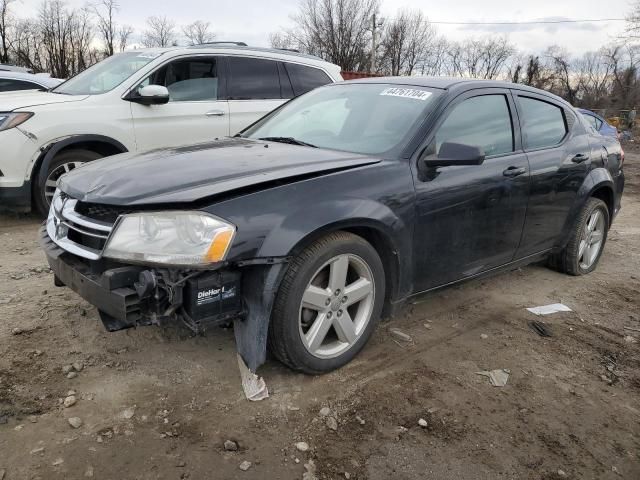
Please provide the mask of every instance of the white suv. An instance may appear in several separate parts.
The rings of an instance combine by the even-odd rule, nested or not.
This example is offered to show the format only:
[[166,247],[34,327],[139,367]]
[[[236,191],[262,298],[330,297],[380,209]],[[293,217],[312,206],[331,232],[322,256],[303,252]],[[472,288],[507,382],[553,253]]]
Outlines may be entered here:
[[108,58],[48,92],[0,93],[0,206],[21,210],[36,209],[45,215],[59,176],[84,163],[113,154],[198,143],[220,136],[233,135],[287,100],[321,85],[342,80],[339,67],[318,58],[289,51],[242,46],[205,44],[197,46],[129,51]]

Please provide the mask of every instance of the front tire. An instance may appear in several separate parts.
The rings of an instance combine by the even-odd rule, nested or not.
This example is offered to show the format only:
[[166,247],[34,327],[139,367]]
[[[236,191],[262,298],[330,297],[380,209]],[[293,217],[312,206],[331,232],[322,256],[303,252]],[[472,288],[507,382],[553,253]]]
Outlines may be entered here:
[[382,262],[376,250],[361,237],[345,232],[335,232],[317,241],[294,258],[287,269],[276,298],[269,331],[269,345],[271,353],[284,364],[295,370],[310,374],[322,374],[341,367],[353,359],[368,341],[380,317],[385,296],[385,275]]
[[55,191],[58,178],[83,164],[103,157],[103,155],[93,151],[81,149],[74,149],[72,150],[64,151],[53,158],[45,171],[41,171],[38,176],[36,188],[34,192],[34,201],[36,209],[41,216],[46,217],[48,213],[49,207]]
[[605,246],[609,225],[609,211],[607,206],[602,200],[592,197],[586,202],[575,223],[567,246],[553,258],[551,263],[561,272],[576,276],[585,275],[591,272],[596,268]]

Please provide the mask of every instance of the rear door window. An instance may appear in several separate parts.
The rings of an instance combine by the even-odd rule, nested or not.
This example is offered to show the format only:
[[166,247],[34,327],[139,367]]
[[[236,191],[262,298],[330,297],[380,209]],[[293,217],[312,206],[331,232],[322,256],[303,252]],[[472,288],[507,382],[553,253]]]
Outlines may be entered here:
[[464,144],[483,148],[485,155],[489,156],[505,154],[514,151],[514,138],[510,111],[506,96],[502,94],[490,94],[469,98],[456,105],[436,132],[435,138],[437,155],[442,143],[449,142]]
[[281,91],[280,81],[278,67],[278,62],[265,59],[234,57],[227,57],[228,70],[229,70],[228,80],[229,100],[249,100],[272,99],[279,99],[283,98]]
[[287,71],[293,87],[294,95],[297,96],[301,95],[315,88],[332,82],[331,78],[326,73],[319,69],[303,65],[291,63],[285,63]]
[[518,102],[524,145],[526,149],[535,149],[551,147],[555,146],[562,142],[568,131],[564,112],[562,108],[551,103],[530,97],[518,96]]

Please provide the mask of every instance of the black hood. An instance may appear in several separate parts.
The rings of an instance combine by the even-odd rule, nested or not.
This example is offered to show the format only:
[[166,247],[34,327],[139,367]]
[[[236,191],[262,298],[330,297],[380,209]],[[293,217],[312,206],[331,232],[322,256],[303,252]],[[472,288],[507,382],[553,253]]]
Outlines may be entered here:
[[355,154],[302,146],[235,138],[188,146],[119,155],[92,162],[61,177],[59,185],[64,192],[81,201],[115,205],[132,205],[168,203],[189,203],[205,198],[287,179],[295,182],[296,178],[375,163],[380,160]]

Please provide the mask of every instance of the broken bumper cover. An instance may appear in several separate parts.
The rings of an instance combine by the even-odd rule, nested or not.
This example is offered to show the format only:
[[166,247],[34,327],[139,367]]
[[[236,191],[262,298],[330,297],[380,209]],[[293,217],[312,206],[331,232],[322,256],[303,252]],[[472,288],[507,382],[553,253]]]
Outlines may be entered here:
[[[253,264],[242,267],[242,274],[238,271],[199,272],[198,276],[183,278],[179,290],[173,290],[171,297],[179,300],[179,304],[168,303],[166,293],[157,288],[151,298],[141,298],[135,284],[143,272],[148,271],[145,266],[119,266],[95,272],[91,265],[99,266],[101,261],[91,262],[73,255],[56,245],[47,234],[43,226],[40,230],[40,242],[51,269],[60,283],[66,285],[99,310],[101,318],[107,330],[114,331],[139,325],[161,324],[165,321],[181,319],[193,331],[205,331],[206,327],[234,320],[234,332],[238,351],[251,371],[255,371],[266,359],[268,328],[273,304],[286,263]],[[208,301],[213,296],[221,299],[217,303]]]
[[[143,268],[132,266],[120,267],[107,270],[99,274],[92,273],[90,266],[71,254],[56,245],[47,234],[45,226],[40,228],[40,243],[45,254],[49,265],[58,281],[70,288],[84,299],[109,316],[122,323],[122,328],[139,324],[142,320],[140,299],[133,286]],[[110,331],[109,325],[104,324]]]

